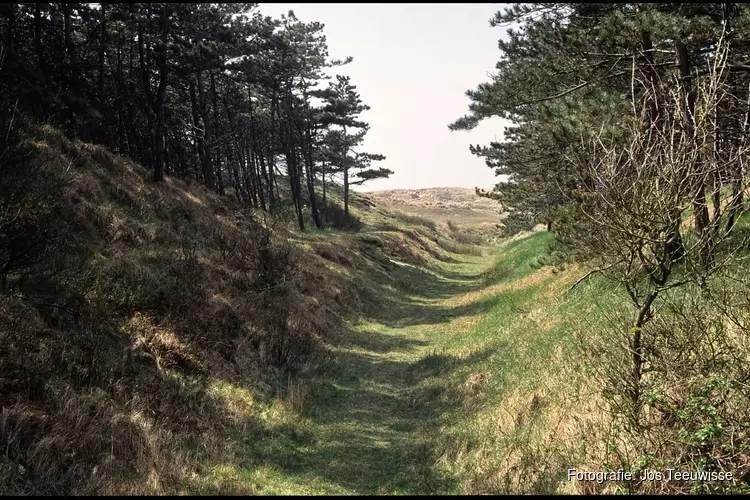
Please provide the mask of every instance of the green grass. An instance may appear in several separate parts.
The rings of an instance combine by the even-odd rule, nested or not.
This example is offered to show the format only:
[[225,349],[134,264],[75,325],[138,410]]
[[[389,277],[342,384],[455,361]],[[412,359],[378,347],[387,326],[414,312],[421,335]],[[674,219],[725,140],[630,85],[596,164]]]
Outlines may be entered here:
[[[406,264],[391,270],[395,285],[379,284],[367,300],[373,302],[372,313],[352,324],[352,334],[346,343],[335,347],[336,362],[295,381],[306,390],[306,403],[293,412],[284,403],[289,397],[281,387],[278,401],[265,404],[271,413],[269,425],[254,434],[229,428],[227,437],[236,444],[234,461],[210,466],[214,483],[224,481],[224,491],[272,494],[425,494],[488,493],[503,491],[487,482],[484,486],[473,484],[477,472],[467,455],[454,456],[461,446],[476,451],[492,445],[499,457],[510,445],[485,434],[476,417],[489,409],[498,409],[512,392],[535,390],[550,370],[550,355],[570,335],[567,328],[538,326],[528,316],[544,286],[557,279],[553,273],[524,285],[521,281],[537,272],[538,258],[545,253],[551,235],[540,232],[501,247],[485,248],[485,255],[463,255],[453,263],[440,262],[432,271]],[[479,397],[466,383],[477,373],[486,374]],[[536,485],[540,492],[560,478],[557,470]]]
[[237,457],[246,456],[238,462],[245,465],[238,471],[239,484],[251,481],[262,487],[254,492],[277,494],[431,494],[460,492],[456,478],[437,468],[432,439],[440,415],[460,401],[442,395],[439,387],[421,387],[415,377],[423,357],[428,356],[430,343],[425,325],[447,330],[447,326],[439,323],[452,313],[442,305],[445,296],[465,290],[468,283],[475,283],[478,272],[487,261],[474,257],[459,263],[445,266],[445,275],[422,273],[411,265],[399,268],[401,294],[409,301],[408,311],[390,308],[376,321],[363,321],[356,325],[349,345],[337,348],[335,364],[304,378],[303,383],[311,393],[312,403],[297,414],[292,431],[249,440]]
[[[566,469],[601,460],[602,435],[588,434],[602,416],[591,409],[590,382],[580,363],[576,335],[580,329],[595,328],[613,308],[628,307],[626,294],[597,275],[567,291],[584,272],[574,267],[562,271],[543,266],[554,236],[544,230],[493,246],[464,248],[459,244],[437,245],[450,254],[451,260],[428,258],[424,266],[382,258],[388,236],[415,230],[422,221],[395,219],[377,210],[357,212],[368,228],[359,237],[342,231],[311,231],[295,238],[313,246],[323,244],[342,252],[359,252],[347,246],[356,240],[370,245],[367,267],[351,264],[344,270],[359,285],[364,304],[359,316],[349,315],[349,334],[334,345],[335,361],[293,380],[291,386],[279,386],[277,399],[252,401],[255,422],[226,428],[228,455],[207,463],[196,479],[185,486],[188,493],[307,494],[472,494],[581,492],[567,480]],[[231,402],[253,399],[237,388],[220,385],[211,389]],[[737,229],[746,230],[748,218],[742,217]]]

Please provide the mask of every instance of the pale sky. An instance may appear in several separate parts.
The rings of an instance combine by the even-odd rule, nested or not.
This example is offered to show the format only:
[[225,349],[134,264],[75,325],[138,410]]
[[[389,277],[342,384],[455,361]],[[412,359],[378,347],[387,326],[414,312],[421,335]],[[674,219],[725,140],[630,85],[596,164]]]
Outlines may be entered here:
[[405,188],[450,187],[491,188],[498,180],[483,159],[469,153],[469,144],[487,144],[494,140],[502,140],[505,120],[497,118],[485,121],[472,131],[450,131],[447,125],[468,112],[469,99],[464,92],[487,80],[501,54],[496,43],[505,33],[505,28],[489,26],[489,19],[499,10],[504,9],[502,4],[364,4],[260,3],[257,11],[276,18],[290,10],[303,22],[317,21],[323,23],[330,55],[334,59],[354,58],[353,63],[331,70],[350,77],[365,104],[372,107],[359,117],[371,126],[361,151],[386,155],[386,161],[376,163],[396,172],[389,178],[371,181],[357,189],[363,191]]

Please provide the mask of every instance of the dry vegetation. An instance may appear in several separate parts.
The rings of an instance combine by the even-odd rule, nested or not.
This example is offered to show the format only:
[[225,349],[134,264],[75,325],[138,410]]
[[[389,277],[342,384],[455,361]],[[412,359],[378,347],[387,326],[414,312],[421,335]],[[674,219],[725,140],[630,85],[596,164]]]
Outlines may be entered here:
[[401,189],[370,192],[365,194],[379,204],[395,211],[425,217],[446,224],[450,222],[461,228],[479,228],[489,231],[496,229],[496,225],[501,223],[502,219],[500,207],[496,201],[478,196],[473,189],[463,188],[426,188],[424,189]]
[[[234,422],[231,411],[212,389],[216,384],[229,384],[272,397],[271,386],[289,371],[304,371],[328,358],[325,340],[343,328],[338,316],[329,309],[328,291],[347,288],[346,280],[309,261],[323,258],[304,254],[284,239],[284,227],[272,229],[260,219],[240,212],[207,190],[169,178],[165,184],[149,184],[144,168],[93,145],[74,143],[48,127],[6,155],[2,228],[3,288],[0,298],[0,340],[4,347],[1,354],[0,395],[3,404],[0,419],[0,491],[23,493],[134,493],[171,491],[195,474],[195,462],[186,444],[200,436],[204,456],[221,450],[221,428]],[[242,423],[262,432],[259,422]],[[14,165],[26,172],[14,177]]]

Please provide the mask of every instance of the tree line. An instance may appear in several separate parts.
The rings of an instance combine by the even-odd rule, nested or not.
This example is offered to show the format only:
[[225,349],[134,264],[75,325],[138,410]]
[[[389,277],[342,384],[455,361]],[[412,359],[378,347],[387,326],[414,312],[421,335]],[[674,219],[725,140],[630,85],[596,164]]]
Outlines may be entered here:
[[325,71],[350,63],[352,59],[331,60],[321,22],[301,22],[291,11],[277,20],[257,12],[257,4],[139,3],[107,4],[61,3],[13,3],[0,6],[2,68],[1,84],[6,125],[22,116],[37,123],[52,123],[78,139],[97,143],[144,164],[153,171],[153,180],[160,183],[167,175],[198,182],[221,195],[230,194],[245,205],[275,212],[290,200],[302,231],[308,215],[319,229],[325,225],[326,185],[333,177],[343,177],[345,213],[349,217],[349,186],[392,174],[389,169],[373,166],[385,156],[360,151],[369,126],[358,117],[367,108],[348,76],[337,75],[332,81]]
[[[502,55],[492,80],[466,92],[471,101],[470,113],[449,125],[452,130],[469,130],[487,117],[498,116],[511,120],[504,141],[470,147],[472,152],[505,177],[489,195],[498,198],[509,212],[508,230],[530,229],[534,224],[565,225],[577,219],[574,206],[581,207],[586,192],[596,190],[586,164],[602,158],[601,140],[618,147],[625,145],[629,125],[639,119],[639,133],[653,141],[674,129],[703,150],[691,173],[697,175],[691,206],[696,232],[709,238],[708,205],[715,204],[724,189],[731,191],[731,203],[714,211],[714,218],[726,211],[725,231],[732,228],[743,206],[744,157],[738,154],[747,140],[750,111],[749,69],[746,56],[750,35],[747,24],[749,11],[743,4],[519,4],[497,13],[491,21],[492,26],[514,26],[498,44]],[[711,116],[699,95],[712,83],[719,86]],[[702,119],[711,119],[713,138],[700,145],[696,127],[706,126]],[[680,228],[674,230],[673,256],[681,255]],[[707,176],[707,164],[715,167]]]
[[[510,234],[542,224],[555,233],[562,258],[583,261],[592,269],[574,287],[596,273],[608,276],[626,293],[633,308],[622,318],[610,310],[606,344],[589,351],[589,362],[606,382],[604,393],[640,456],[707,470],[740,470],[747,439],[731,440],[734,432],[747,427],[745,385],[750,378],[746,365],[750,282],[745,277],[748,233],[746,221],[750,150],[750,8],[743,4],[618,3],[602,4],[564,3],[556,4],[515,4],[496,14],[490,25],[510,27],[499,45],[501,57],[490,80],[467,92],[470,112],[450,125],[451,130],[470,130],[486,117],[499,116],[510,121],[504,140],[470,148],[504,179],[483,195],[498,199],[509,214],[504,227]],[[590,345],[599,332],[582,341]],[[727,391],[719,395],[718,380]]]

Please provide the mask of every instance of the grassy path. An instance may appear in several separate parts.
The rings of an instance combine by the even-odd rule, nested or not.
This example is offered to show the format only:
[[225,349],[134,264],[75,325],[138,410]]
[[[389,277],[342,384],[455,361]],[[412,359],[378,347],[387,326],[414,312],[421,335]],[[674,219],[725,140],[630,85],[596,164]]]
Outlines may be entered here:
[[[539,262],[552,236],[543,231],[485,250],[483,255],[454,255],[452,262],[442,262],[431,271],[408,265],[390,266],[388,283],[369,281],[367,311],[337,345],[333,363],[290,382],[275,401],[253,401],[253,396],[244,397],[260,420],[235,427],[225,436],[229,453],[197,472],[196,483],[187,491],[253,494],[435,494],[557,491],[573,452],[556,445],[560,430],[570,426],[569,412],[581,404],[565,395],[579,393],[570,373],[560,371],[570,337],[570,321],[592,297],[586,294],[560,301],[558,296],[579,275],[573,270],[555,273],[549,268],[540,269]],[[226,386],[228,405],[238,405],[246,392]]]
[[[409,293],[383,304],[371,321],[357,324],[350,345],[338,348],[336,365],[305,381],[314,391],[309,405],[304,408],[301,421],[295,423],[295,430],[275,440],[263,440],[247,447],[255,466],[245,473],[245,478],[254,481],[260,493],[316,494],[320,493],[369,494],[434,494],[459,492],[458,480],[437,469],[435,455],[429,446],[439,429],[439,416],[461,401],[452,401],[439,386],[420,383],[426,371],[440,364],[440,355],[436,353],[435,339],[448,335],[466,334],[473,324],[472,317],[483,313],[478,308],[453,306],[458,297],[480,287],[482,273],[492,265],[497,255],[461,256],[436,274],[420,272],[418,279],[409,283]],[[399,270],[407,280],[416,269],[405,266]]]

